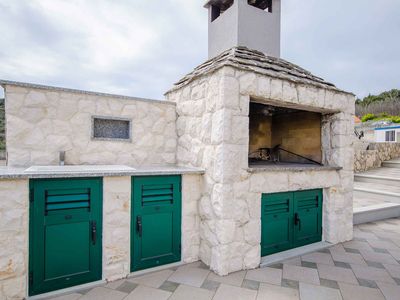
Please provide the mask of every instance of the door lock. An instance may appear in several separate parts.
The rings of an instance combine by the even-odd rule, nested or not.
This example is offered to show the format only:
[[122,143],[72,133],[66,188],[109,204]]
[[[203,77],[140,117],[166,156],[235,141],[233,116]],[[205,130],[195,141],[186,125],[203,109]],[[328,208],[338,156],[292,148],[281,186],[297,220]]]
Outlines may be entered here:
[[142,218],[141,216],[137,216],[136,223],[136,228],[137,232],[139,235],[139,237],[142,237]]
[[294,220],[294,224],[295,226],[299,226],[299,232],[301,229],[301,219],[299,218],[299,214],[297,213],[295,213]]
[[91,221],[91,234],[92,244],[95,245],[97,240],[97,226],[96,221]]

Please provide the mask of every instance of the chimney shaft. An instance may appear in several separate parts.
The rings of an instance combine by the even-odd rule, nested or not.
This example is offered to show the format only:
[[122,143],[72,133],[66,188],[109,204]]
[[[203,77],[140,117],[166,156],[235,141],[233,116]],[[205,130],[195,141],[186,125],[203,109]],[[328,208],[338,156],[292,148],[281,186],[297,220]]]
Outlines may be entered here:
[[244,46],[250,49],[260,51],[270,56],[280,57],[280,42],[281,20],[281,0],[207,0],[205,7],[209,9],[208,32],[208,57],[212,58],[224,51],[235,46]]

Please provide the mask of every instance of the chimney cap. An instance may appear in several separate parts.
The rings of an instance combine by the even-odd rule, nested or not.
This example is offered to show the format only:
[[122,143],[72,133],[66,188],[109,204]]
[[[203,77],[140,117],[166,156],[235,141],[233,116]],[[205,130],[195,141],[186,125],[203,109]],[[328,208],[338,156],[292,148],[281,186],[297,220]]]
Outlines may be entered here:
[[233,4],[234,0],[206,0],[205,3],[204,7],[207,8],[208,8],[212,5],[219,6],[219,7],[224,6],[231,6]]

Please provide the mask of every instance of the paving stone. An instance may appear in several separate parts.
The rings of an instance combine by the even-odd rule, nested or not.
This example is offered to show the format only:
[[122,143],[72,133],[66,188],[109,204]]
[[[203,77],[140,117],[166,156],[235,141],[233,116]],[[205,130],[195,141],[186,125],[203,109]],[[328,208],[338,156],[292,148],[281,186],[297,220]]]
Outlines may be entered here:
[[219,287],[221,283],[219,282],[212,281],[208,280],[204,280],[206,281],[202,284],[201,288],[213,291],[216,291]]
[[345,248],[347,252],[351,251],[353,251],[348,249],[359,250],[368,250],[372,251],[372,247],[366,242],[352,241],[347,242],[343,243],[343,247]]
[[214,292],[205,289],[183,285],[180,285],[168,300],[186,300],[190,299],[195,300],[210,300],[214,297]]
[[345,248],[345,251],[348,253],[360,254],[360,250],[356,249],[349,248]]
[[219,288],[217,290],[213,299],[214,300],[228,300],[226,299],[233,300],[255,300],[257,295],[257,291],[239,287],[222,284],[221,284]]
[[333,265],[334,263],[331,255],[326,253],[322,253],[315,252],[305,255],[304,254],[301,258],[303,262],[310,262],[318,264],[326,264]]
[[45,300],[76,300],[82,296],[82,294],[77,293],[73,293],[71,294],[63,295],[58,297],[52,298],[48,298]]
[[398,284],[396,285],[400,285],[400,278],[397,278],[393,277],[394,281]]
[[367,265],[371,267],[379,268],[384,269],[384,267],[382,263],[370,261],[366,261]]
[[339,285],[343,300],[386,300],[380,290],[366,287],[357,286],[349,284],[339,282]]
[[118,280],[110,282],[107,283],[104,287],[113,289],[117,289],[120,285],[126,281],[125,279],[121,279],[123,280]]
[[358,283],[356,278],[354,275],[353,271],[349,269],[332,266],[320,264],[318,264],[318,273],[320,277],[320,278],[337,281],[344,282],[352,284],[356,284]]
[[238,272],[235,272],[230,274],[226,276],[219,276],[212,272],[208,275],[207,280],[214,281],[226,284],[238,286],[240,287],[246,274],[246,271],[242,271]]
[[177,288],[179,285],[178,283],[167,281],[166,281],[158,288],[160,289],[171,292],[174,292]]
[[343,253],[339,251],[332,251],[331,254],[333,258],[334,261],[345,262],[343,263],[353,264],[366,265],[366,263],[362,255],[361,254],[347,253]]
[[245,278],[249,280],[252,280],[260,282],[273,284],[278,285],[282,284],[281,283],[282,275],[283,271],[279,269],[270,268],[266,267],[267,268],[264,268],[252,270],[247,271]]
[[208,275],[209,275],[210,271],[202,269],[195,267],[189,267],[185,268],[178,268],[178,270],[173,273],[168,279],[170,281],[188,285],[197,287],[201,287]]
[[350,264],[342,262],[336,261],[334,261],[334,265],[337,267],[349,269],[351,269],[351,268]]
[[283,267],[283,264],[281,263],[277,263],[279,264],[276,264],[268,266],[268,267],[277,269],[281,269],[282,271]]
[[245,288],[258,291],[260,284],[260,282],[251,280],[244,279],[242,285],[243,288]]
[[80,300],[122,300],[129,294],[118,291],[102,287],[97,287],[92,289],[87,293],[80,298]]
[[379,288],[387,300],[399,300],[400,296],[400,286],[393,285],[379,282],[377,284]]
[[352,265],[352,269],[357,278],[370,280],[375,281],[379,281],[394,284],[396,283],[394,281],[387,271],[383,269],[379,269],[371,267],[367,267],[358,265]]
[[258,293],[257,300],[299,300],[299,291],[296,289],[289,288],[272,285],[264,283],[261,283],[260,286]]
[[300,257],[296,257],[296,258],[289,259],[282,262],[285,265],[290,265],[301,266],[301,259]]
[[283,278],[292,280],[314,284],[319,285],[319,279],[317,270],[313,269],[296,266],[288,265],[284,265],[283,272]]
[[400,251],[389,249],[388,251],[394,258],[395,259],[398,261],[400,260]]
[[388,264],[399,265],[397,261],[389,254],[379,253],[377,253],[373,251],[369,251],[361,250],[361,254],[364,258],[365,260],[377,262],[384,264]]
[[385,249],[400,250],[400,249],[396,244],[391,241],[387,241],[373,240],[369,240],[368,242],[371,246],[372,248]]
[[165,300],[169,298],[172,294],[173,293],[162,290],[150,287],[140,285],[130,293],[124,300],[136,300],[140,299],[153,300]]
[[309,299],[338,300],[342,300],[342,298],[341,294],[339,290],[321,286],[313,285],[301,282],[300,283],[300,298],[303,299]]
[[396,278],[400,278],[400,265],[398,266],[386,264],[383,264],[384,268],[388,271],[391,276]]
[[326,279],[320,278],[320,285],[323,286],[336,289],[339,289],[339,286],[337,281],[333,280]]
[[295,280],[293,280],[282,278],[281,286],[284,287],[290,288],[298,290],[299,288],[299,282]]
[[142,285],[155,288],[159,288],[174,272],[172,270],[166,269],[168,270],[164,270],[144,275],[137,277],[127,279],[131,282]]
[[378,288],[378,287],[375,281],[369,280],[358,278],[358,282],[360,286],[374,288]]
[[389,251],[387,249],[377,248],[372,248],[374,252],[379,253],[384,253],[389,254]]
[[137,284],[132,282],[126,281],[124,281],[120,286],[115,289],[117,290],[128,294],[130,293],[139,285]]
[[301,266],[304,267],[308,268],[317,269],[317,264],[313,262],[303,261],[302,262]]
[[318,250],[315,252],[324,253],[330,254],[330,252],[328,248],[325,248],[323,249]]

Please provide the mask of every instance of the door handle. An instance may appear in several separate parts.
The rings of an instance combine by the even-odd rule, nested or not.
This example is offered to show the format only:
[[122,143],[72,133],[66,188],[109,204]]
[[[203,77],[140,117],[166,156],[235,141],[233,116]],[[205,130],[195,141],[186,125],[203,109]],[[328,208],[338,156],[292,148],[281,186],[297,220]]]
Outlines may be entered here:
[[136,223],[137,226],[136,227],[137,232],[139,235],[139,237],[142,237],[142,218],[141,216],[137,216]]
[[97,240],[97,225],[96,221],[91,221],[91,234],[92,244],[95,245]]
[[295,212],[294,221],[295,226],[299,226],[299,230],[301,230],[301,218],[300,220],[299,215],[300,214],[296,213]]

